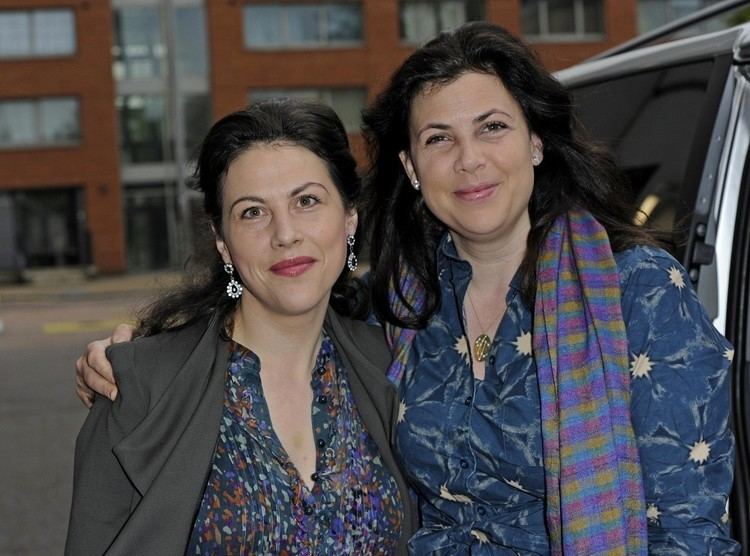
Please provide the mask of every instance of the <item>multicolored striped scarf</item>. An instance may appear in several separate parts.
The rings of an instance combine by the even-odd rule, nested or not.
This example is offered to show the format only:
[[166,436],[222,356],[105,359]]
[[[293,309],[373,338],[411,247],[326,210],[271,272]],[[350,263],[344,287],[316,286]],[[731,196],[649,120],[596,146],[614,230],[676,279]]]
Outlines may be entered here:
[[[547,237],[537,264],[537,289],[534,312],[533,348],[539,381],[546,490],[546,515],[552,555],[647,555],[646,514],[639,458],[631,423],[627,341],[620,303],[619,277],[606,231],[587,211],[573,210],[557,219]],[[394,359],[388,377],[396,383],[401,379],[416,331],[386,325]],[[420,308],[423,297],[421,286],[405,271],[400,279],[404,296],[413,307]],[[403,314],[407,306],[394,295],[391,302],[398,314]]]

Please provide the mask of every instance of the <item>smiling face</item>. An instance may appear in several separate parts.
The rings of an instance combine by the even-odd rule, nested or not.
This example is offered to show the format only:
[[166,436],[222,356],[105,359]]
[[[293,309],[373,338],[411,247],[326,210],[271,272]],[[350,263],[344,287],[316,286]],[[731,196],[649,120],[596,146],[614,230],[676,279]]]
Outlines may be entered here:
[[467,73],[450,83],[429,88],[414,98],[411,106],[409,152],[401,152],[401,160],[410,180],[419,180],[425,204],[436,217],[448,227],[457,244],[509,241],[524,245],[529,228],[528,206],[534,183],[533,165],[542,161],[542,141],[529,130],[520,106],[497,76],[479,73]]
[[253,315],[264,314],[289,316],[302,315],[317,310],[324,311],[333,285],[343,269],[347,251],[346,237],[356,231],[357,215],[355,210],[345,208],[342,198],[323,160],[307,149],[296,145],[256,145],[241,154],[230,164],[223,185],[223,230],[220,238],[217,234],[216,244],[224,262],[232,262],[246,289],[241,300],[241,309],[251,311]]

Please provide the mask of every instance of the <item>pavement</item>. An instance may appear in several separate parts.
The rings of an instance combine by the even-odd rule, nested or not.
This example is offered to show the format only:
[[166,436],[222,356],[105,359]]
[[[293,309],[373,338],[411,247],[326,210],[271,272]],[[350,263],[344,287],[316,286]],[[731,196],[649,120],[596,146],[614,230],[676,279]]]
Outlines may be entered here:
[[160,271],[144,273],[125,273],[113,275],[99,275],[91,277],[78,276],[74,277],[61,274],[59,276],[51,275],[45,279],[19,284],[0,284],[0,306],[11,304],[49,302],[80,299],[105,299],[124,295],[153,294],[176,285],[183,275],[181,271]]

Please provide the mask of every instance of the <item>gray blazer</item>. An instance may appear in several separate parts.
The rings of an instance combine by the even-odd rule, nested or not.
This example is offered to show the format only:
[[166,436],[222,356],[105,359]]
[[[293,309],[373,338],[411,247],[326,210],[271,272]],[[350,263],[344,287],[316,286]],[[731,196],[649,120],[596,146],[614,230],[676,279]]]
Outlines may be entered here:
[[[208,476],[217,440],[224,399],[225,376],[229,353],[227,342],[221,338],[219,324],[212,319],[169,332],[113,346],[107,350],[120,390],[115,403],[98,396],[77,438],[72,506],[65,552],[70,555],[183,555]],[[390,360],[381,329],[340,317],[329,309],[325,326],[349,372],[349,380],[357,408],[386,465],[397,481],[404,507],[404,520],[399,554],[406,554],[406,543],[416,525],[416,515],[404,478],[395,461],[390,445],[397,416],[398,404],[395,390],[383,373]]]

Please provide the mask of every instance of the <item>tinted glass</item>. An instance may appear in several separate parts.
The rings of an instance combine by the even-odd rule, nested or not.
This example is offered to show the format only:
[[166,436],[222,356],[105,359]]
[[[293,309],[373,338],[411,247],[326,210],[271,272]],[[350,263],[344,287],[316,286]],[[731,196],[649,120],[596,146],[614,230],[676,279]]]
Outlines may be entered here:
[[547,0],[547,6],[549,33],[554,34],[572,34],[576,33],[575,10],[574,2],[567,0]]
[[54,99],[45,99],[39,102],[40,120],[40,139],[42,143],[64,143],[77,142],[80,138],[79,113],[79,101],[74,98],[58,98]]
[[58,10],[36,10],[32,12],[32,23],[35,53],[39,55],[69,55],[76,52],[75,20],[73,11],[68,9],[60,9]]
[[14,11],[0,11],[0,56],[5,57],[27,56],[32,53],[31,34],[31,19],[28,12]]
[[131,95],[117,98],[117,105],[119,113],[121,148],[122,162],[131,163],[159,162],[165,160],[164,143],[164,133],[166,122],[165,101],[162,96]]
[[0,103],[0,146],[5,147],[20,145],[29,145],[36,142],[36,133],[35,110],[34,102],[30,101],[4,101]]
[[613,149],[619,163],[630,178],[638,202],[644,212],[648,214],[650,224],[664,230],[672,230],[676,224],[674,215],[693,205],[694,199],[685,199],[684,192],[694,190],[696,184],[685,184],[686,172],[692,145],[697,133],[711,133],[711,130],[697,130],[697,123],[706,96],[707,86],[713,63],[709,61],[678,66],[647,72],[573,89],[577,109],[585,125],[593,136]]
[[287,10],[287,29],[288,33],[286,42],[290,44],[307,43],[316,43],[322,41],[321,29],[322,7],[312,6],[290,6]]
[[265,47],[283,44],[282,29],[282,8],[279,6],[263,6],[249,5],[244,7],[244,31],[245,45],[248,47]]
[[343,4],[339,5],[331,5],[327,11],[327,32],[330,41],[357,41],[361,40],[363,36],[362,27],[362,19],[361,6],[357,4]]
[[163,67],[166,50],[161,31],[159,11],[158,6],[134,6],[117,8],[114,13],[114,26],[115,34],[113,50],[114,64],[115,79],[148,79],[162,77]]
[[175,44],[177,71],[180,76],[206,77],[208,64],[207,57],[207,47],[204,9],[200,7],[177,7],[175,11]]

